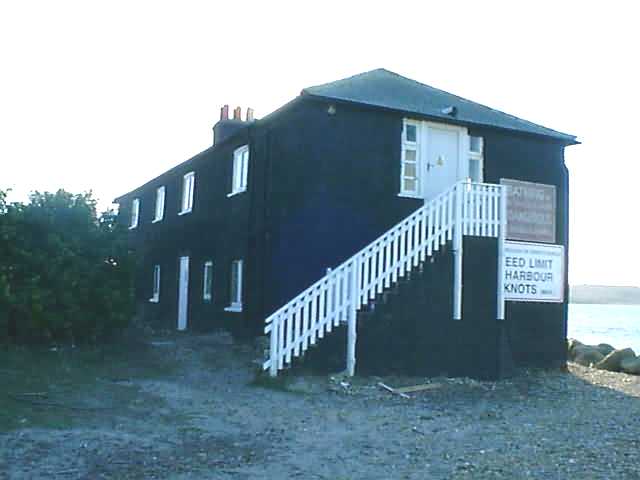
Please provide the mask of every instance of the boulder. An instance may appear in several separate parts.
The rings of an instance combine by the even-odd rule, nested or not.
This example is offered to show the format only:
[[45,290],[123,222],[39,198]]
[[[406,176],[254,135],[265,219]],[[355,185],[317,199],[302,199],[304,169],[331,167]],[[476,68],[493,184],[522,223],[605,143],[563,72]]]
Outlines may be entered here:
[[574,359],[576,354],[575,352],[575,348],[583,345],[582,343],[575,339],[571,338],[572,339],[568,339],[567,344],[568,360],[573,360]]
[[612,346],[608,344],[604,343],[599,343],[596,348],[597,348],[604,357],[616,349]]
[[640,357],[633,358],[629,357],[622,360],[620,364],[621,370],[626,373],[636,375],[640,375]]
[[596,364],[603,360],[606,357],[594,346],[584,345],[580,345],[573,348],[573,357],[572,359],[574,362],[584,366],[591,366]]
[[626,349],[615,350],[605,356],[602,360],[595,364],[595,368],[611,371],[620,371],[622,361],[626,359],[634,359],[636,356],[634,351],[629,348],[624,348]]

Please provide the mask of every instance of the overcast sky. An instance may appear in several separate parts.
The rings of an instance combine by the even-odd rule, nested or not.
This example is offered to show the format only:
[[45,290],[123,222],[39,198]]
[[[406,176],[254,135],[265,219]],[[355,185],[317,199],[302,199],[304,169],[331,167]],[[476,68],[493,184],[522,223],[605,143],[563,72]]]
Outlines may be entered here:
[[633,2],[489,2],[351,2],[343,1],[247,2],[118,2],[4,1],[0,6],[0,188],[13,188],[15,199],[23,199],[28,191],[63,188],[76,192],[92,189],[105,207],[115,198],[211,145],[213,125],[222,104],[252,106],[260,118],[296,96],[302,88],[380,67],[558,130],[577,135],[584,145],[567,148],[566,156],[571,175],[571,283],[640,285],[639,222],[640,158],[636,120],[640,111],[639,30]]

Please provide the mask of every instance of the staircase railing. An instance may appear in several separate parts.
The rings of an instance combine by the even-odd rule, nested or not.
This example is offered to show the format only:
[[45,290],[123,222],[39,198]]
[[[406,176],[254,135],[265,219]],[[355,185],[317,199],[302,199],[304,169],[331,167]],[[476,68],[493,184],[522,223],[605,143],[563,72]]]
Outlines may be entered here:
[[[472,183],[464,180],[431,200],[334,269],[328,269],[326,275],[285,304],[266,319],[265,333],[270,335],[269,359],[262,366],[274,376],[295,358],[303,355],[306,350],[343,321],[348,321],[347,372],[353,376],[355,369],[356,312],[430,256],[448,241],[453,241],[454,263],[454,319],[461,317],[462,235],[504,238],[506,216],[504,187],[493,184]],[[499,284],[498,312],[503,304],[502,289]],[[499,258],[503,249],[500,244]]]

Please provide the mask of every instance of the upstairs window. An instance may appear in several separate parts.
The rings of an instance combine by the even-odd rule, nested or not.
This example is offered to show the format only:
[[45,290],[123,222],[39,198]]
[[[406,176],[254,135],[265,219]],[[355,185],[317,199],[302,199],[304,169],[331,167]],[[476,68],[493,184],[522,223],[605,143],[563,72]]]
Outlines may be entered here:
[[481,183],[484,181],[483,166],[483,152],[484,142],[482,137],[474,136],[469,136],[469,156],[468,173],[470,181]]
[[419,177],[419,143],[420,123],[404,119],[403,126],[401,148],[401,179],[400,194],[413,197],[418,196],[420,192]]
[[212,298],[213,274],[213,261],[207,261],[204,263],[203,276],[203,300],[207,302],[211,302]]
[[131,211],[130,224],[129,229],[133,229],[137,227],[138,226],[140,209],[140,200],[139,198],[135,198],[132,202]]
[[234,260],[231,265],[230,286],[230,306],[225,309],[226,311],[237,312],[242,312],[242,293],[243,271],[243,260]]
[[158,222],[162,220],[164,216],[165,202],[165,193],[166,191],[164,186],[156,188],[156,194],[155,213],[153,222]]
[[193,205],[194,194],[195,178],[195,172],[190,172],[184,175],[182,185],[182,199],[180,215],[188,213],[192,211]]
[[238,148],[234,151],[233,158],[232,185],[232,189],[229,196],[246,191],[248,174],[249,150],[249,145],[245,145]]
[[153,269],[153,277],[152,296],[149,301],[154,303],[158,303],[160,298],[160,275],[161,271],[160,269],[160,265],[155,265]]

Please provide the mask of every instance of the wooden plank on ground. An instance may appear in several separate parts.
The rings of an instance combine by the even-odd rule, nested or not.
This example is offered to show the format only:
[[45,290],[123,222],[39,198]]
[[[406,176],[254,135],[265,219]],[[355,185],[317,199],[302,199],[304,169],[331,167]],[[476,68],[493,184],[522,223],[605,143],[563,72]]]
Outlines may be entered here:
[[400,392],[393,388],[381,382],[377,384],[382,388],[390,392],[391,393],[401,396],[403,398],[407,398],[407,399],[411,398],[410,396],[402,392]]
[[428,390],[436,389],[442,387],[442,384],[436,383],[431,384],[424,384],[404,387],[394,388],[395,392],[406,393],[410,393]]

